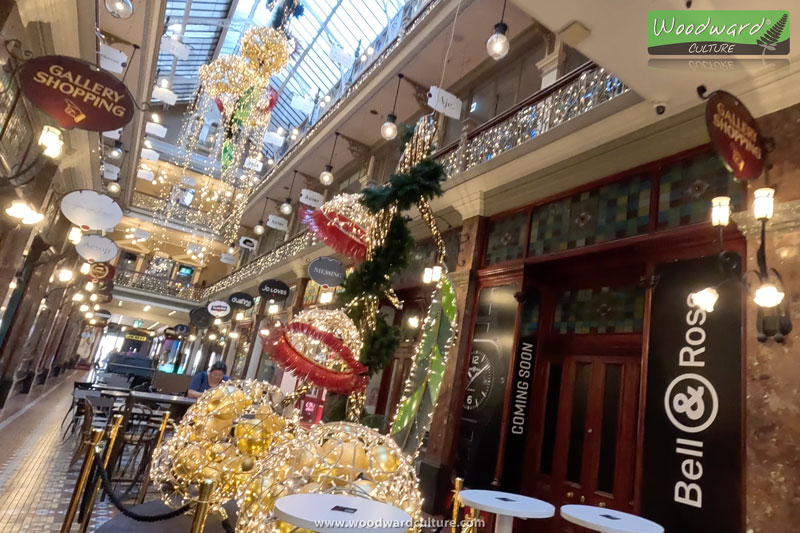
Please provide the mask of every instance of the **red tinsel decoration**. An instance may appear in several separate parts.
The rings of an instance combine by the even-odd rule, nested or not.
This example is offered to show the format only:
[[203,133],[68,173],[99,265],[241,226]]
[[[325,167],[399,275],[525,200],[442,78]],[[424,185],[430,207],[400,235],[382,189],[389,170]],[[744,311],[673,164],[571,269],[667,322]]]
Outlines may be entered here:
[[322,331],[307,323],[292,322],[288,324],[286,329],[290,331],[304,334],[323,343],[347,365],[348,371],[338,371],[330,369],[308,358],[294,348],[286,337],[285,333],[281,333],[272,351],[272,357],[292,372],[296,377],[310,381],[316,386],[344,395],[366,388],[368,381],[368,376],[364,375],[369,369],[356,360],[351,350],[338,338],[334,334]]
[[[338,213],[327,214],[321,209],[305,212],[303,221],[324,243],[336,251],[358,262],[362,261],[366,258],[367,248],[365,242],[367,237],[366,232],[362,227],[356,224],[343,215]],[[342,230],[340,226],[344,227],[350,234]]]

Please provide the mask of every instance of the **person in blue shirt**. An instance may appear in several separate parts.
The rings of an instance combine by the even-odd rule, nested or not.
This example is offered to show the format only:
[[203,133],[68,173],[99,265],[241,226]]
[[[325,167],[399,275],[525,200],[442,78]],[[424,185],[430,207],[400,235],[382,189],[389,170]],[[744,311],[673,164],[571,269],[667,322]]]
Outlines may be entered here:
[[211,388],[218,386],[221,382],[229,380],[229,376],[226,375],[227,367],[223,361],[217,361],[212,365],[208,371],[201,371],[194,375],[186,395],[191,398],[198,398],[206,391]]

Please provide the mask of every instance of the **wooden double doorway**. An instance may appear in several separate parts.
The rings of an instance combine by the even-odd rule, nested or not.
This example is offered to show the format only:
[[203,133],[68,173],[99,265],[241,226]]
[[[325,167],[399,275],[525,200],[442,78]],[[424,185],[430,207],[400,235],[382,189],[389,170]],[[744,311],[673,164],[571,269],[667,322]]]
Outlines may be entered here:
[[[521,492],[550,502],[557,507],[567,504],[582,504],[606,506],[628,512],[634,511],[634,484],[637,448],[637,421],[639,417],[639,391],[644,340],[647,271],[646,262],[617,255],[567,261],[526,268],[524,281],[526,297],[538,304],[537,349],[532,381],[527,432],[522,460],[523,475],[518,486]],[[550,524],[553,531],[571,531],[567,523],[557,519]]]
[[[497,489],[529,495],[559,506],[584,503],[639,514],[641,454],[644,422],[642,392],[647,359],[650,303],[657,265],[671,261],[717,255],[719,246],[708,232],[695,230],[694,234],[685,231],[623,248],[550,261],[530,262],[523,266],[479,273],[478,308],[485,293],[513,300],[517,308],[513,347],[509,347],[509,361],[500,383],[505,395],[499,432],[487,437],[499,441],[491,486]],[[533,346],[523,435],[514,436],[520,361],[525,346]],[[585,532],[560,518],[544,521],[517,521],[514,531]],[[744,244],[738,235],[726,235],[726,246],[744,253]],[[480,431],[465,432],[465,420],[475,412],[465,409],[461,426],[461,442],[466,434],[474,440]],[[483,327],[477,312],[471,335],[473,342]],[[492,488],[482,483],[475,483],[475,488]],[[467,485],[472,489],[467,468]]]

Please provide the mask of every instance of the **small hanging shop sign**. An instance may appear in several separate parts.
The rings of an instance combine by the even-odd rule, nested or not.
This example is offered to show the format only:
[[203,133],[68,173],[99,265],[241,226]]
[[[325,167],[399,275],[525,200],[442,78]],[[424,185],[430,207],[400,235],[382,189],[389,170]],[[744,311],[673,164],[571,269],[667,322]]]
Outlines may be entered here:
[[726,166],[734,175],[738,179],[754,179],[759,177],[763,171],[766,154],[764,146],[764,139],[755,120],[746,107],[733,95],[724,91],[716,91],[708,98],[706,108],[706,124],[713,147]]
[[108,131],[123,127],[132,120],[134,112],[134,101],[126,86],[112,74],[88,62],[67,56],[51,55],[32,59],[25,64],[20,73],[20,81],[21,91],[31,103],[55,119],[62,128],[69,129],[75,128],[91,131]]

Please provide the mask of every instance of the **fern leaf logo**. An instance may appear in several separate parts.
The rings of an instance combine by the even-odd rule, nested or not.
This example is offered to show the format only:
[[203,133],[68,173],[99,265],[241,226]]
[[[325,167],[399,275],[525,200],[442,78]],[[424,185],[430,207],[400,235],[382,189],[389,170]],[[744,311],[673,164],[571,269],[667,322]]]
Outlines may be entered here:
[[785,26],[788,19],[788,14],[783,14],[779,20],[767,30],[765,32],[755,43],[764,49],[765,54],[767,50],[772,51],[776,50],[776,45]]

